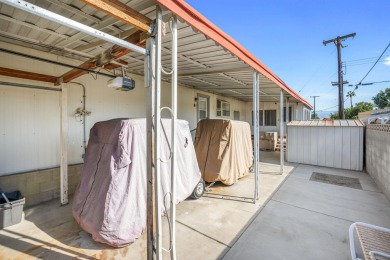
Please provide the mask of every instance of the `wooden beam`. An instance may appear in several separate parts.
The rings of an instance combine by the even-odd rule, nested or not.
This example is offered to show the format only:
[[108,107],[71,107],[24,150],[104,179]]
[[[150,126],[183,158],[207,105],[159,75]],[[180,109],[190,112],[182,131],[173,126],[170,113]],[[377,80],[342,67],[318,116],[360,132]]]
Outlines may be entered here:
[[[88,72],[76,69],[73,69],[58,77],[57,85],[61,82],[66,83],[71,81],[79,77],[88,73]],[[131,52],[131,50],[129,50],[123,47],[116,45],[114,45],[110,50],[110,60],[115,60]],[[141,40],[141,37],[142,31],[138,31],[133,34],[125,38],[124,40],[137,45],[141,46],[145,44],[145,40]],[[79,66],[80,68],[89,69],[95,69],[98,67],[96,63],[97,59],[99,59],[100,55],[97,55],[97,56],[85,62]],[[108,68],[113,67],[111,64]],[[109,61],[106,63],[109,64]],[[106,65],[104,64],[99,64],[102,65]]]
[[[104,66],[104,68],[108,70],[109,70],[121,67],[121,65],[113,63],[110,63]],[[128,62],[118,59],[120,60],[116,60],[116,62],[121,64],[125,66],[129,65],[128,64]]]
[[81,1],[112,16],[142,31],[147,32],[150,30],[151,19],[136,11],[128,6],[117,0],[83,0]]
[[40,81],[44,82],[55,83],[57,80],[58,79],[54,76],[47,75],[36,73],[24,71],[19,70],[0,67],[0,75],[13,77],[26,79]]

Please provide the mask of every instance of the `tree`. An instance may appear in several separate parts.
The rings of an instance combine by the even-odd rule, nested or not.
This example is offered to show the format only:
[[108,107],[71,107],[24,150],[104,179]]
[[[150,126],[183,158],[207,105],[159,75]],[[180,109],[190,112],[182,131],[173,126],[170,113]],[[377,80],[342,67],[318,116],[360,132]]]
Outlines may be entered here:
[[[344,109],[345,119],[355,119],[358,117],[358,113],[368,111],[373,110],[374,106],[375,105],[370,102],[363,102],[365,101],[354,104],[356,105],[351,108],[346,108]],[[330,119],[339,119],[338,114],[337,112],[330,114]]]
[[382,90],[375,96],[372,99],[377,108],[382,109],[388,107],[390,107],[390,88],[386,88],[384,91]]
[[352,97],[356,96],[355,92],[353,91],[348,91],[346,95],[346,97],[349,97],[350,98],[351,110],[353,105],[352,104]]
[[317,113],[314,114],[313,112],[311,115],[311,119],[320,119]]

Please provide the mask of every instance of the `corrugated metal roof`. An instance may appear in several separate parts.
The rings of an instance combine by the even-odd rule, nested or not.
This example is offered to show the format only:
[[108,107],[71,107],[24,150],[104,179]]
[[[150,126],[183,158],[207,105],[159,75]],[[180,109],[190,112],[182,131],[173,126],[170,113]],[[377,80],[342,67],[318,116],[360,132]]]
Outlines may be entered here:
[[[240,45],[203,17],[197,16],[198,21],[203,22],[206,27],[213,29],[218,36],[217,40],[183,19],[179,19],[178,26],[178,78],[179,84],[246,101],[252,100],[252,75],[254,68],[260,72],[260,100],[279,102],[279,93],[281,88],[288,92],[285,96],[290,96],[290,102],[302,102],[308,106],[312,106],[291,89],[264,65]],[[76,58],[83,62],[87,60],[86,56],[96,56],[112,46],[112,45],[77,31],[14,8],[4,4],[0,4],[0,41],[30,47],[34,45],[34,49],[74,58],[78,55],[66,50],[76,50],[86,55],[80,55]],[[131,26],[87,5],[79,0],[27,0],[31,3],[102,31],[108,34],[116,36],[120,33],[124,34],[130,30]],[[155,7],[158,1],[152,0],[119,0],[123,3],[153,20],[156,14]],[[144,71],[144,56],[133,52],[121,58],[128,63],[128,72],[142,75]],[[171,65],[171,38],[170,29],[167,22],[166,31],[162,45],[162,66],[168,70]],[[189,15],[196,12],[193,8],[184,3],[186,7],[184,14]],[[170,17],[170,10],[163,10],[163,18],[166,22]],[[163,5],[176,4],[183,5],[178,1],[160,1]],[[226,41],[234,45],[234,49],[226,47]],[[171,77],[167,76],[164,80],[169,81]]]
[[337,126],[346,127],[360,127],[364,126],[363,122],[361,120],[357,119],[348,119],[346,120],[316,120],[296,121],[292,121],[288,123],[288,126],[300,126],[298,127],[307,126],[313,127],[320,126],[333,127]]
[[196,28],[225,48],[236,55],[255,70],[264,75],[272,82],[285,91],[292,97],[309,107],[312,108],[311,104],[304,99],[297,93],[288,86],[276,75],[259,60],[244,48],[236,41],[212,23],[188,4],[181,0],[156,0],[160,3],[187,21],[188,23]]

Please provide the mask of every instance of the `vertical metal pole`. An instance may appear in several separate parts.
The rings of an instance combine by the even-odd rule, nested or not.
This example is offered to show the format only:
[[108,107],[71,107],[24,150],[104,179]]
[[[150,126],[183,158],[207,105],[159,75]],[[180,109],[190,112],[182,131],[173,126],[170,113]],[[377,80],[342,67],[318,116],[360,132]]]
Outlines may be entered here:
[[260,138],[260,75],[259,73],[255,73],[257,74],[256,78],[257,84],[256,104],[257,110],[256,109],[257,133],[257,142],[256,140],[257,145],[256,149],[257,153],[257,161],[256,159],[257,165],[257,179],[256,184],[257,182],[257,188],[256,199],[259,199],[260,187],[260,141],[259,142]]
[[156,84],[154,104],[154,147],[155,187],[154,185],[155,193],[156,231],[156,260],[162,259],[162,235],[161,233],[162,229],[161,216],[160,187],[161,180],[160,176],[161,152],[161,140],[160,136],[161,128],[161,109],[160,111],[161,103],[161,60],[162,22],[162,14],[161,7],[157,5],[156,7],[157,27],[156,37],[155,74],[155,80]]
[[67,104],[68,88],[66,84],[61,84],[61,119],[60,132],[61,130],[60,136],[61,140],[60,142],[61,146],[60,170],[60,200],[62,206],[68,204],[68,155],[67,151],[68,145],[68,125]]
[[340,37],[337,37],[336,44],[337,48],[338,60],[338,77],[339,97],[339,119],[343,119],[345,118],[344,111],[344,104],[343,85],[343,73],[342,68],[341,53],[341,49],[342,45]]
[[155,254],[154,250],[155,246],[155,232],[156,234],[155,217],[156,213],[155,212],[154,189],[155,184],[154,173],[155,168],[153,166],[154,158],[153,153],[154,155],[153,142],[154,138],[153,125],[153,119],[155,107],[154,101],[155,89],[155,55],[156,57],[155,48],[155,39],[152,37],[146,41],[146,47],[149,53],[145,60],[145,72],[144,72],[147,91],[147,99],[146,104],[148,104],[147,109],[147,180],[147,250],[147,259],[150,260],[155,259]]
[[286,97],[286,126],[290,120],[289,115],[290,108],[289,107],[289,97]]
[[315,104],[316,99],[314,96],[314,119],[317,119],[315,118],[316,116],[316,102]]
[[259,133],[258,131],[259,125],[258,98],[259,94],[258,89],[258,74],[255,70],[255,72],[253,72],[253,126],[254,140],[253,144],[254,152],[254,169],[255,189],[253,202],[256,203],[256,199],[258,198],[258,158],[259,148],[258,144],[259,140]]
[[283,90],[281,90],[280,93],[280,173],[283,174],[284,164],[284,134],[283,113]]
[[286,127],[286,155],[288,159],[288,137],[289,139],[288,134],[288,126],[287,126],[290,120],[289,114],[290,110],[289,105],[289,97],[286,97],[286,125],[285,123]]
[[172,70],[171,83],[172,87],[171,94],[172,123],[171,138],[171,147],[172,151],[171,162],[171,198],[170,211],[171,223],[170,227],[171,241],[170,240],[171,247],[170,256],[171,254],[171,259],[176,260],[176,239],[175,232],[176,210],[176,174],[177,170],[176,155],[176,148],[175,141],[177,129],[176,118],[177,120],[177,37],[177,17],[173,14],[172,25],[172,63]]

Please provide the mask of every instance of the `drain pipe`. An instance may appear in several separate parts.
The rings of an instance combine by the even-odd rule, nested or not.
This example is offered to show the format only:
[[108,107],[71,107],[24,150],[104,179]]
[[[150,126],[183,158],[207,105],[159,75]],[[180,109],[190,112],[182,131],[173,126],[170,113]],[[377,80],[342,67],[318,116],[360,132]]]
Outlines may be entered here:
[[86,109],[86,90],[85,85],[82,84],[77,82],[68,82],[71,83],[81,86],[83,91],[83,124],[83,144],[84,154],[86,150],[86,122],[85,124],[86,117],[85,113]]

